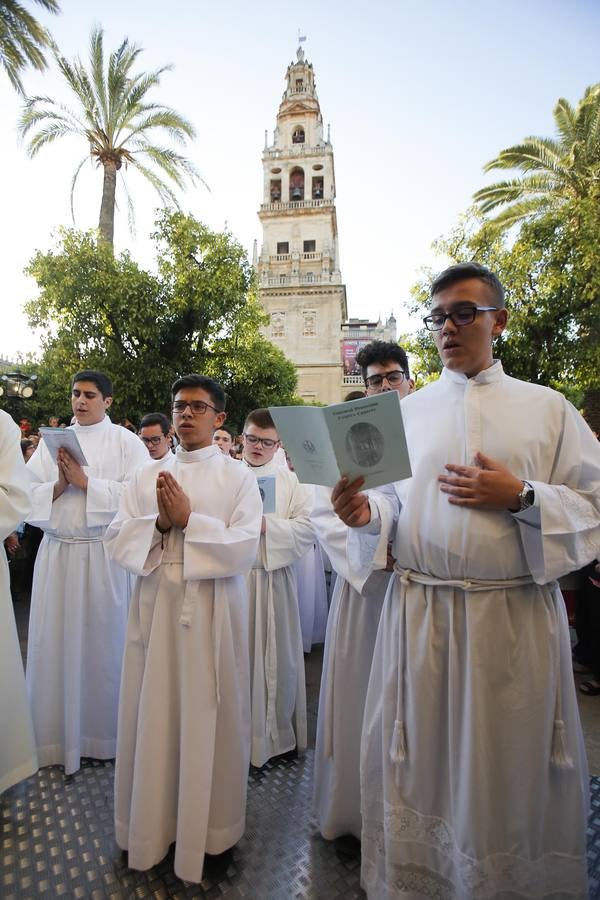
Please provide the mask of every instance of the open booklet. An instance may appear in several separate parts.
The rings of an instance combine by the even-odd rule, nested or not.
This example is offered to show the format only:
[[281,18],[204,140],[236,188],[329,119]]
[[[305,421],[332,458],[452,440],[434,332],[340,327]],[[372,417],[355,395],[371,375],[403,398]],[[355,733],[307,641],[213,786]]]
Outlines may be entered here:
[[410,477],[411,471],[398,392],[391,391],[378,395],[324,407],[269,407],[280,438],[293,463],[296,474],[302,483],[332,486],[344,475],[352,479],[360,475],[365,478],[365,488],[372,488]]
[[84,466],[89,465],[80,444],[75,431],[71,428],[62,428],[41,427],[39,430],[46,446],[54,462],[57,462],[57,454],[59,449],[65,449],[79,465]]
[[257,481],[261,498],[263,502],[263,512],[264,514],[276,512],[276,476],[258,476]]

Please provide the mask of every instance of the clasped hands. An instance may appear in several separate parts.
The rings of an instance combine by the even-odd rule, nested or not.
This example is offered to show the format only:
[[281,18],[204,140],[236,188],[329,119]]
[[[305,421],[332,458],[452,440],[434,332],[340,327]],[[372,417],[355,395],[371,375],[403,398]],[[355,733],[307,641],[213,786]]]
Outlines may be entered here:
[[[513,475],[507,468],[479,451],[474,456],[474,465],[470,466],[451,464],[445,466],[447,474],[437,476],[441,491],[448,495],[448,502],[454,505],[482,509],[519,511],[519,495],[523,486],[522,480]],[[364,478],[360,477],[351,482],[344,476],[335,486],[332,492],[332,506],[337,515],[350,527],[362,527],[370,522],[371,514],[368,496],[360,490],[364,483]]]
[[68,485],[72,485],[86,491],[88,484],[88,477],[85,473],[81,465],[71,456],[67,450],[63,448],[59,448],[57,455],[58,477],[54,490],[54,499],[62,494]]
[[156,493],[159,513],[156,521],[157,529],[164,533],[174,526],[183,530],[187,526],[191,510],[190,501],[177,480],[168,471],[162,471],[158,473],[156,484]]

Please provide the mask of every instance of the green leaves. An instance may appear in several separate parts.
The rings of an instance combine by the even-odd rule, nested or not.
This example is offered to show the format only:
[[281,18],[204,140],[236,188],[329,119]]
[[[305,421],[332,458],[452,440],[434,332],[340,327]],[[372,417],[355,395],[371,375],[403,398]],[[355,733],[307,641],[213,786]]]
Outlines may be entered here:
[[39,399],[47,398],[47,409],[56,408],[56,387],[59,383],[68,399],[69,375],[83,366],[106,370],[115,382],[114,416],[138,420],[146,412],[160,410],[169,413],[169,385],[181,374],[196,371],[211,375],[222,383],[229,397],[228,412],[233,424],[240,424],[249,408],[295,402],[296,373],[293,365],[259,333],[267,319],[256,298],[253,270],[241,245],[227,233],[212,232],[200,222],[181,213],[163,212],[156,222],[157,276],[143,270],[125,253],[114,256],[110,247],[91,233],[64,230],[54,251],[36,254],[26,271],[39,283],[40,295],[26,305],[30,324],[46,331],[39,368]]

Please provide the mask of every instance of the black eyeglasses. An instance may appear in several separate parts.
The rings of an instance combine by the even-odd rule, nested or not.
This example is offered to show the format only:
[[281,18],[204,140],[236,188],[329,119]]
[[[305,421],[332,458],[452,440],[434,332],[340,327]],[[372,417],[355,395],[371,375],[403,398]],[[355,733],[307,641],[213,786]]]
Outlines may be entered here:
[[255,446],[261,444],[265,449],[269,449],[275,446],[280,441],[266,438],[260,438],[254,435],[244,433],[244,437],[250,446]]
[[210,408],[217,413],[222,412],[212,405],[200,400],[187,401],[181,400],[177,400],[173,402],[172,407],[173,412],[179,414],[183,414],[183,413],[189,405],[192,415],[204,415],[209,407]]
[[390,386],[393,386],[401,384],[407,376],[402,370],[392,370],[390,372],[368,376],[365,380],[366,386],[373,388],[380,388],[382,385],[385,378]]
[[141,439],[145,444],[147,446],[153,445],[154,446],[158,446],[162,439],[166,437],[166,435],[162,435],[158,436],[146,437],[141,437]]
[[466,305],[468,306],[459,307],[447,313],[434,313],[423,318],[423,322],[429,331],[437,331],[442,329],[447,319],[451,319],[456,328],[474,323],[477,312],[482,311],[490,311],[497,310],[499,307],[489,306],[484,306]]

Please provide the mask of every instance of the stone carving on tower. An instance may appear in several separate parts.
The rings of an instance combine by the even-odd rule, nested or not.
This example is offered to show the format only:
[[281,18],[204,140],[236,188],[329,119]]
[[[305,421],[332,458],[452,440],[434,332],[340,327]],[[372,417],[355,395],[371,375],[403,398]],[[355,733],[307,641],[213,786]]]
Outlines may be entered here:
[[340,352],[341,325],[347,318],[346,293],[339,266],[333,149],[328,137],[324,139],[323,124],[312,64],[306,61],[301,46],[297,50],[297,60],[289,65],[286,75],[286,86],[278,112],[273,144],[269,145],[266,136],[263,154],[264,190],[259,216],[262,226],[262,249],[257,261],[261,302],[271,320],[264,334],[295,364],[298,375],[298,393],[307,402],[337,403],[342,397],[342,370]]

